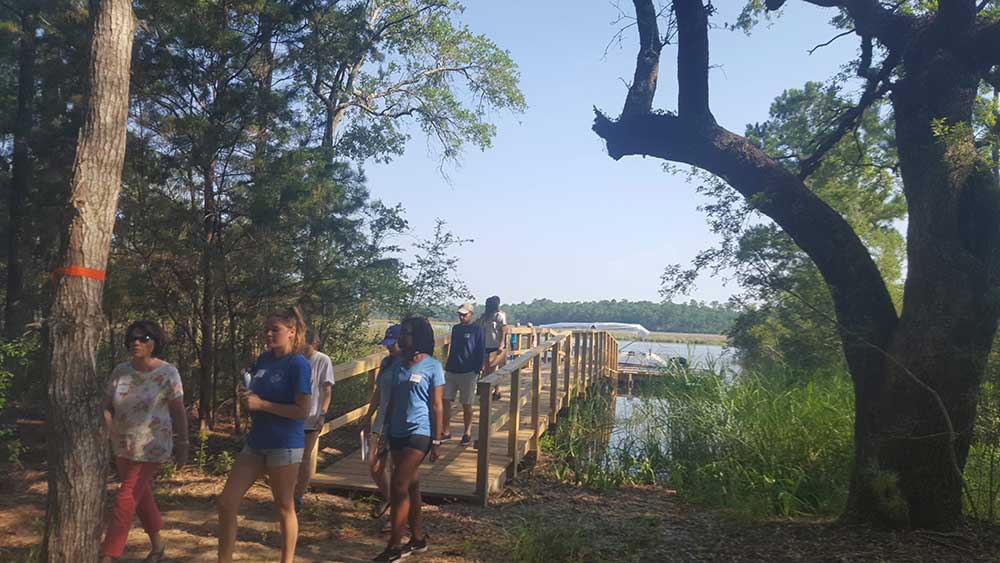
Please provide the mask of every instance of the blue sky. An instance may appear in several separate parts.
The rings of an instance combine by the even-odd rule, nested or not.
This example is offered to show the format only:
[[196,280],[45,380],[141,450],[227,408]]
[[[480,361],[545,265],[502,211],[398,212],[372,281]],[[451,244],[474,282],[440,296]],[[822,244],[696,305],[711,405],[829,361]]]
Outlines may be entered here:
[[[475,241],[458,250],[459,274],[479,301],[495,293],[508,303],[548,297],[555,300],[658,299],[660,273],[668,263],[688,264],[698,251],[715,241],[697,207],[705,202],[683,178],[665,173],[659,159],[631,157],[617,162],[608,157],[602,142],[590,129],[594,105],[617,117],[633,70],[637,44],[634,28],[604,56],[605,47],[618,28],[612,24],[618,13],[611,2],[596,0],[466,0],[465,23],[509,51],[521,70],[521,86],[529,107],[523,115],[499,114],[495,117],[498,133],[492,148],[484,152],[469,148],[458,167],[449,167],[445,179],[424,135],[415,131],[404,156],[388,164],[370,164],[365,167],[372,195],[389,204],[402,203],[413,231],[399,242],[404,246],[430,234],[437,216],[446,220],[453,233]],[[741,134],[747,123],[766,120],[770,102],[785,89],[799,87],[808,80],[826,80],[857,54],[857,38],[846,37],[809,55],[808,49],[837,35],[828,22],[836,12],[793,2],[774,23],[759,26],[752,35],[720,29],[722,23],[732,21],[742,5],[741,0],[719,0],[714,21],[720,28],[711,32],[711,106],[720,124]],[[676,108],[675,50],[667,46],[662,57],[656,106],[666,110]],[[699,278],[689,298],[724,301],[738,288],[706,275]]]

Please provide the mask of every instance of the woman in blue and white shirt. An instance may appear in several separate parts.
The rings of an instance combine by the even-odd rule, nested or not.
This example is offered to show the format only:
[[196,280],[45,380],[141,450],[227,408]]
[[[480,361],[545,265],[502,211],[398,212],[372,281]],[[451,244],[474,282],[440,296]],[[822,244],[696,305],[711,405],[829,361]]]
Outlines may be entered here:
[[[439,437],[442,433],[443,392],[445,382],[442,364],[434,356],[434,332],[428,320],[422,317],[410,317],[402,320],[400,335],[402,359],[393,365],[388,379],[390,399],[383,435],[388,437],[393,466],[390,488],[391,512],[391,532],[387,548],[373,560],[379,562],[393,562],[411,554],[427,552],[427,541],[422,527],[421,500],[418,469],[429,452],[432,463],[438,458]],[[408,523],[411,539],[405,546],[401,546],[403,531]]]

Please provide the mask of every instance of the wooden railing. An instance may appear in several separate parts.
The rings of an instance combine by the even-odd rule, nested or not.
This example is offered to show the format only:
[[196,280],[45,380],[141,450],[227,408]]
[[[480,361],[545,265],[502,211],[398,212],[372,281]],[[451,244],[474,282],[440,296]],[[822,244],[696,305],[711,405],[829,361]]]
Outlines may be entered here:
[[[530,401],[531,433],[527,451],[538,451],[539,439],[544,430],[541,424],[541,406],[544,376],[548,378],[549,422],[553,422],[557,413],[603,378],[617,375],[618,342],[610,333],[602,331],[561,331],[523,327],[509,327],[511,333],[519,335],[517,348],[509,351],[515,358],[492,374],[479,380],[477,390],[479,399],[478,442],[475,497],[479,503],[486,504],[490,491],[490,446],[495,434],[507,424],[507,454],[510,462],[507,468],[507,479],[516,476],[522,450],[518,443],[521,429],[521,406]],[[368,390],[374,387],[378,368],[386,353],[381,352],[334,366],[334,378],[337,383],[360,376],[368,376]],[[366,404],[326,422],[322,430],[324,434],[352,423],[362,418],[370,407]],[[510,385],[507,411],[493,413],[493,388],[508,379]],[[437,357],[444,363],[448,356],[450,337],[443,337],[436,341]],[[535,344],[532,348],[521,348],[523,340]],[[547,374],[541,373],[546,363],[548,368]],[[522,396],[521,392],[526,386],[529,391]]]
[[[531,401],[532,432],[528,451],[538,451],[538,442],[543,430],[540,424],[541,372],[545,358],[549,359],[549,377],[550,423],[561,408],[568,406],[573,398],[590,389],[600,378],[610,376],[617,366],[617,342],[608,332],[588,331],[559,332],[551,331],[545,334],[549,339],[526,351],[509,364],[478,382],[479,406],[476,499],[485,506],[490,492],[489,473],[490,442],[498,419],[505,417],[508,428],[507,447],[510,462],[507,472],[508,479],[515,477],[520,460],[521,449],[518,445],[520,426],[522,371],[531,370],[530,390],[527,399]],[[509,412],[496,415],[492,413],[493,387],[508,377],[510,382],[509,395]]]

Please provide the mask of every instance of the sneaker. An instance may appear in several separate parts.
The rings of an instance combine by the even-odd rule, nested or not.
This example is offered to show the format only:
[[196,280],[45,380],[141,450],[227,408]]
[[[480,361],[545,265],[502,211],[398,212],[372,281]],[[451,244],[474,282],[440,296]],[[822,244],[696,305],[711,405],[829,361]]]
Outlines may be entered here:
[[409,555],[409,553],[404,552],[403,548],[388,548],[388,547],[371,561],[374,563],[388,563],[398,561]]
[[301,510],[303,502],[303,497],[294,497],[294,501],[295,511],[297,515]]
[[501,400],[502,396],[501,392],[499,390],[495,390],[492,397],[493,400],[497,401]]
[[466,435],[463,435],[461,440],[459,444],[462,446],[468,446],[472,441],[472,437],[468,434],[464,434]]
[[448,441],[452,439],[452,434],[450,433],[443,433],[440,437],[440,442],[444,442]]
[[426,533],[425,537],[419,541],[411,538],[409,542],[402,547],[404,557],[418,553],[424,553],[428,551],[427,540]]

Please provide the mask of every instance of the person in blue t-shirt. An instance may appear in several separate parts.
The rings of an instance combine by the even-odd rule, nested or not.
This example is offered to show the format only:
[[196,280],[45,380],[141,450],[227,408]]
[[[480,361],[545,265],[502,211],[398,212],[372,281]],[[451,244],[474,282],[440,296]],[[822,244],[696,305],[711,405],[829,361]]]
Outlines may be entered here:
[[[387,449],[377,447],[383,444],[383,429],[392,386],[389,382],[392,367],[401,357],[402,351],[399,345],[400,325],[394,324],[388,327],[380,344],[386,347],[388,355],[380,362],[373,390],[369,399],[369,408],[361,423],[362,428],[370,430],[372,436],[370,442],[372,450],[368,457],[369,470],[373,480],[383,495],[382,501],[372,509],[373,518],[381,518],[389,508],[389,483],[386,472],[390,470]],[[390,523],[387,519],[381,531],[388,532],[391,528]]]
[[[387,548],[372,561],[379,562],[392,562],[412,554],[427,552],[427,541],[422,527],[421,504],[418,469],[429,452],[432,463],[437,460],[443,424],[441,415],[443,407],[444,374],[440,362],[434,358],[434,332],[428,320],[422,317],[410,317],[402,320],[400,334],[401,360],[392,365],[388,379],[390,398],[387,418],[384,423],[383,437],[388,436],[393,465],[390,488],[391,530]],[[411,541],[401,547],[403,531],[408,523]]]
[[251,417],[251,428],[245,447],[238,456],[218,501],[220,523],[218,557],[219,563],[231,563],[235,545],[239,505],[248,490],[262,473],[267,473],[282,534],[281,563],[292,563],[298,535],[298,523],[294,505],[294,491],[304,451],[304,421],[310,410],[311,379],[310,366],[303,354],[306,327],[298,308],[272,313],[267,317],[265,334],[268,350],[259,356],[253,367],[249,389],[240,389],[240,399]]

